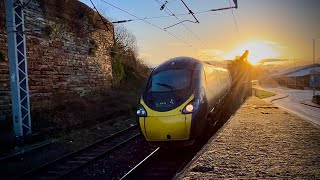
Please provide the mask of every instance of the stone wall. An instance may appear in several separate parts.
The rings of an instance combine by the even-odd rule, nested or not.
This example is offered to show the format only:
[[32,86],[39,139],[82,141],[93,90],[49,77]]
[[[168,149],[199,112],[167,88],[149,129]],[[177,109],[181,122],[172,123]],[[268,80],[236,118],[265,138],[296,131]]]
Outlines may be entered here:
[[[76,0],[31,0],[24,9],[27,44],[27,55],[29,79],[30,101],[32,111],[39,111],[39,109],[47,109],[54,108],[57,102],[62,103],[69,94],[79,97],[83,97],[94,94],[98,94],[109,89],[112,81],[111,51],[114,43],[113,34],[113,27],[111,23],[106,20],[104,24],[97,13],[82,3]],[[10,92],[9,71],[7,55],[7,39],[5,25],[5,14],[4,3],[2,0],[0,3],[0,111],[0,120],[11,120]]]
[[7,51],[7,38],[5,26],[6,22],[5,21],[4,1],[1,1],[0,4],[0,122],[2,122],[7,119],[11,112],[10,99],[10,86],[9,73],[9,69],[7,57],[8,52]]

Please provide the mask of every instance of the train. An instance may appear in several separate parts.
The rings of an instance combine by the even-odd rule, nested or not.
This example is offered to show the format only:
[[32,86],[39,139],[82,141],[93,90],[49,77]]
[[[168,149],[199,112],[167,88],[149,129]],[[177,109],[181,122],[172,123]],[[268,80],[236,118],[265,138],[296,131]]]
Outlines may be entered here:
[[197,59],[189,57],[176,57],[166,61],[155,68],[154,68],[144,86],[141,95],[137,108],[137,119],[141,132],[150,145],[154,147],[180,147],[191,146],[206,133],[206,129],[209,125],[211,116],[226,96],[230,89],[231,85],[231,77],[229,71],[223,68],[214,66],[207,62],[201,61]]

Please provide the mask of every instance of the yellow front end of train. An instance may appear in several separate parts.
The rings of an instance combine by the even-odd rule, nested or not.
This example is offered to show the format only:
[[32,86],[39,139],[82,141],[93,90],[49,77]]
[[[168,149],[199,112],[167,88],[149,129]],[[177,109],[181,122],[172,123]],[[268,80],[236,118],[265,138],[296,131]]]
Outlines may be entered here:
[[143,99],[140,100],[140,104],[142,105],[145,110],[147,114],[145,117],[139,117],[139,122],[141,130],[143,134],[148,141],[162,141],[185,140],[189,140],[190,130],[191,126],[192,114],[182,114],[183,109],[187,106],[189,102],[193,100],[194,96],[192,94],[188,100],[178,107],[172,110],[163,112],[159,112],[151,109],[146,105]]

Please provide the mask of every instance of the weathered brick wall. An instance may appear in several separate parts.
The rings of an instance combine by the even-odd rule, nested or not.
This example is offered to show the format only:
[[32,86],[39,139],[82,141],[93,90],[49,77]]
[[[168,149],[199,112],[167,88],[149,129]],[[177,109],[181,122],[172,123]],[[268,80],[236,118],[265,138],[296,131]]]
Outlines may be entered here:
[[[79,97],[102,92],[110,88],[112,79],[111,52],[114,43],[113,34],[113,27],[111,23],[107,22],[108,30],[96,12],[80,2],[76,0],[33,0],[24,8],[25,16],[25,22],[27,42],[27,53],[29,80],[30,100],[32,110],[53,108],[57,97],[62,97],[69,94],[78,94]],[[10,117],[10,87],[7,54],[7,39],[5,25],[4,2],[0,1],[0,51],[5,58],[0,59],[0,118],[3,119]]]
[[4,3],[2,0],[0,3],[0,122],[2,122],[8,117],[7,115],[11,113],[10,108],[11,110],[10,101],[10,89],[9,84],[10,86],[9,77],[9,70],[7,56],[7,39],[5,27],[5,20]]

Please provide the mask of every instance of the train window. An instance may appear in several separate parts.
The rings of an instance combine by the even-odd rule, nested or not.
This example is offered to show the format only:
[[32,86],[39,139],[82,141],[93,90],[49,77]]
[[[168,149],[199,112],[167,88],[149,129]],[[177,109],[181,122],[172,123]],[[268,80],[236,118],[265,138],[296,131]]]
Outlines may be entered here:
[[192,72],[191,70],[181,69],[169,69],[157,73],[152,76],[150,82],[149,86],[149,90],[152,92],[165,92],[177,90],[189,89],[191,84]]

